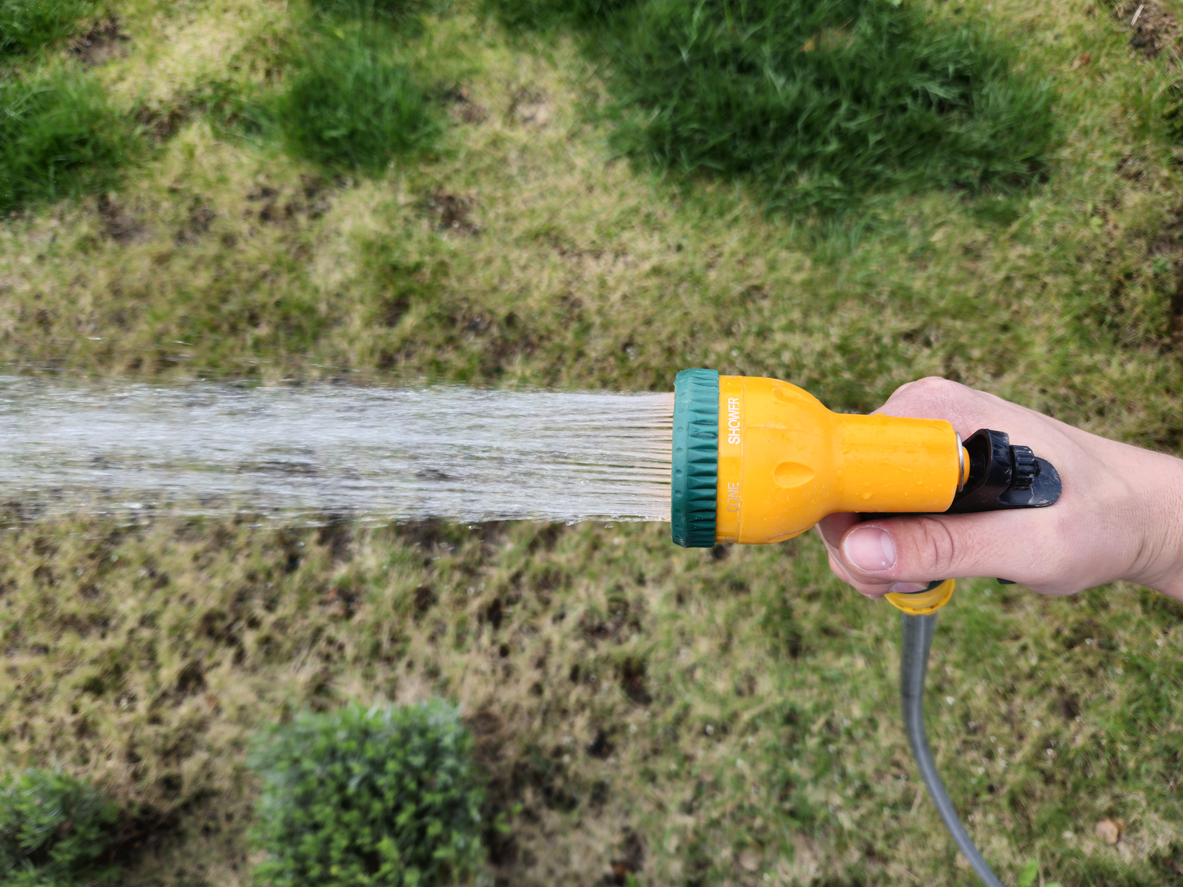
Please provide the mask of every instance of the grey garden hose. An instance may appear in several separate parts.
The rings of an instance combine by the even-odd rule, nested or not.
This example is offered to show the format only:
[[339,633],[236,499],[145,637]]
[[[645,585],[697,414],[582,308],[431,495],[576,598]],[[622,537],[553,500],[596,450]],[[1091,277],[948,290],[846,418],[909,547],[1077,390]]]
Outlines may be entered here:
[[900,683],[901,693],[901,707],[906,733],[923,780],[946,826],[960,849],[985,887],[1003,887],[1002,883],[986,863],[962,824],[938,774],[926,735],[923,702],[927,663],[936,623],[936,615],[912,615],[902,612],[902,645]]

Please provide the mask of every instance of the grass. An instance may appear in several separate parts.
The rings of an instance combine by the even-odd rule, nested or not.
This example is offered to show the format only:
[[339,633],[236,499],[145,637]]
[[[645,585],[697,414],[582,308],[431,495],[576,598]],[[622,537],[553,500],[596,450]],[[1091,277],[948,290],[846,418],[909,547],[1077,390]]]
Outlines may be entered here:
[[[616,115],[621,118],[615,141],[621,151],[691,177],[705,175],[749,181],[754,192],[773,209],[834,208],[864,201],[869,194],[891,188],[1016,189],[1041,175],[1055,138],[1054,89],[1037,70],[1018,73],[1019,59],[978,25],[935,23],[924,6],[869,0],[704,2],[688,4],[670,0],[646,0],[636,3],[560,4],[578,22],[593,25],[590,41],[610,63]],[[510,21],[554,20],[555,10],[534,0],[507,0],[502,5]]]
[[311,6],[319,12],[335,18],[349,20],[382,20],[393,21],[404,19],[420,5],[416,0],[311,0]]
[[111,108],[100,86],[76,67],[67,66],[27,79],[0,80],[0,210],[18,208],[35,201],[52,201],[114,185],[119,168],[128,161],[136,149],[133,132]]
[[58,41],[72,33],[80,20],[92,10],[92,4],[87,0],[38,0],[32,3],[25,0],[0,0],[0,58],[28,53]]
[[382,45],[383,31],[376,34],[354,33],[347,36],[328,33],[302,63],[302,69],[291,80],[275,109],[288,147],[294,154],[330,169],[352,169],[374,176],[386,169],[393,155],[420,151],[432,145],[441,127],[424,91],[407,66],[390,60]]
[[[90,72],[118,109],[141,101],[173,129],[130,175],[96,199],[34,204],[0,222],[0,359],[10,372],[171,382],[213,377],[247,384],[452,382],[569,388],[668,389],[675,370],[692,364],[790,378],[839,409],[870,409],[901,382],[932,372],[961,379],[1100,433],[1178,453],[1183,442],[1177,294],[1183,265],[1181,177],[1165,112],[1177,77],[1168,58],[1130,50],[1128,22],[1095,5],[968,1],[923,7],[942,28],[973,17],[1030,70],[1050,72],[1061,134],[1041,183],[1014,193],[886,192],[869,227],[855,213],[824,227],[767,215],[758,191],[706,176],[691,188],[657,168],[619,162],[606,121],[581,109],[610,106],[614,88],[574,35],[505,30],[475,3],[424,16],[422,35],[399,49],[402,64],[442,85],[435,109],[450,121],[437,150],[373,176],[324,170],[267,142],[230,138],[199,100],[215,84],[228,96],[283,90],[296,75],[307,29],[298,7],[223,0],[206,10],[127,5],[128,55]],[[33,520],[9,503],[0,548],[0,766],[61,768],[94,781],[156,828],[127,873],[129,885],[245,885],[251,862],[244,836],[259,791],[245,767],[251,735],[300,711],[443,696],[460,704],[491,782],[488,814],[505,813],[511,835],[487,834],[493,878],[516,885],[595,883],[632,868],[641,884],[972,885],[915,777],[897,715],[898,622],[833,579],[812,536],[764,549],[675,550],[663,526],[355,526],[326,515],[322,528],[288,527],[253,518],[119,525],[103,517]],[[1183,746],[1180,606],[1122,584],[1059,600],[975,580],[941,616],[931,678],[929,727],[940,768],[974,836],[1008,883],[1037,858],[1043,883],[1173,885],[1183,845],[1177,778]],[[1113,848],[1091,836],[1103,817],[1125,819],[1126,836]]]

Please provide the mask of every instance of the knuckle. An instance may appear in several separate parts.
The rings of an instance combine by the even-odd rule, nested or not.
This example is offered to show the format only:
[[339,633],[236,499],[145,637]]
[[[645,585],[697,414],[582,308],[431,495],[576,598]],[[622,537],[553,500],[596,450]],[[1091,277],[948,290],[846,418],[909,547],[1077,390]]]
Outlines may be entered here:
[[910,395],[923,402],[944,404],[960,396],[966,387],[961,384],[942,377],[934,376],[928,376],[916,381],[913,385]]
[[930,411],[935,407],[942,407],[960,398],[967,389],[961,384],[939,376],[928,376],[908,383],[896,389],[887,402],[894,407],[913,410]]
[[916,530],[913,542],[914,554],[919,566],[935,571],[933,578],[948,578],[964,554],[964,545],[949,528],[947,522],[929,517],[921,517],[916,520]]
[[924,390],[941,391],[958,387],[959,383],[954,382],[944,377],[932,375],[920,378],[912,384],[919,390]]

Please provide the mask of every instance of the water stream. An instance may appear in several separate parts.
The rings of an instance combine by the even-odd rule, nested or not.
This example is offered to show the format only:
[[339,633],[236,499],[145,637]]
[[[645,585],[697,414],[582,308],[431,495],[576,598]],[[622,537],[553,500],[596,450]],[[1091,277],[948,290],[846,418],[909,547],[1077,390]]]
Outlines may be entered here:
[[569,522],[588,519],[668,520],[672,394],[637,394],[497,391],[450,387],[385,389],[336,386],[243,388],[205,383],[184,386],[122,385],[70,385],[36,379],[0,377],[0,502],[15,504],[24,515],[87,513],[127,515],[158,513],[186,515],[247,512],[287,521],[318,521],[331,514],[366,520],[438,519],[472,521],[526,518]]

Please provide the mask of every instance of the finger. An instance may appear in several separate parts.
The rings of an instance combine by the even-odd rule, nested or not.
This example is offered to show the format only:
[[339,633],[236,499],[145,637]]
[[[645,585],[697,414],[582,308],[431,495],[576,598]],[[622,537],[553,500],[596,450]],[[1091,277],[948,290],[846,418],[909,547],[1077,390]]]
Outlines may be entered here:
[[832,555],[829,559],[831,569],[840,580],[850,585],[865,596],[871,599],[875,599],[893,590],[901,590],[888,583],[869,583],[853,581],[843,568],[840,561]]
[[837,552],[841,543],[842,538],[846,531],[858,521],[858,515],[850,513],[836,513],[825,517],[816,525],[824,543],[831,552]]
[[844,533],[839,550],[840,565],[855,585],[903,583],[919,584],[938,579],[969,577],[1003,577],[1029,585],[1043,582],[1051,564],[1039,560],[1038,552],[1047,548],[1039,543],[1044,529],[1027,514],[1019,512],[995,512],[987,514],[922,516],[874,521],[855,525]]
[[[1028,445],[1043,444],[1045,449],[1049,432],[1060,427],[1061,423],[1026,407],[1009,402],[994,395],[940,377],[929,377],[902,385],[875,413],[893,416],[948,420],[963,439],[983,427],[1007,432],[1013,442]],[[1046,459],[1051,453],[1041,453]]]
[[838,579],[848,584],[852,584],[852,580],[836,554],[830,553],[828,558],[830,569]]

